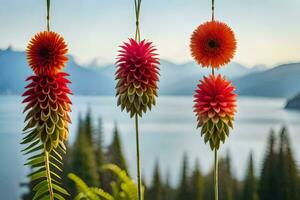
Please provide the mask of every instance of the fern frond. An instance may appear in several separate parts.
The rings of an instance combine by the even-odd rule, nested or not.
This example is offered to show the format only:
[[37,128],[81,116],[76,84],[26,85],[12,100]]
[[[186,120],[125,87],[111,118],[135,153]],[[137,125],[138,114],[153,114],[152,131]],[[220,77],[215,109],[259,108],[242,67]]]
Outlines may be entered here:
[[118,177],[118,181],[116,182],[111,182],[112,194],[110,194],[99,188],[91,187],[88,186],[84,181],[74,174],[69,174],[68,176],[76,185],[78,189],[79,193],[75,199],[76,200],[131,200],[138,200],[137,186],[133,180],[127,175],[126,171],[125,171],[121,169],[117,166],[113,164],[107,164],[102,167],[102,169],[111,171],[113,173]]
[[[138,200],[138,190],[137,186],[133,180],[127,175],[126,171],[125,171],[121,169],[116,165],[112,164],[107,164],[102,167],[104,170],[108,170],[112,172],[116,175],[121,182],[120,188],[121,186],[121,192],[118,192],[120,195],[125,196],[125,199],[136,200]],[[142,197],[143,196],[144,188],[142,188]],[[114,188],[113,184],[112,187]],[[115,190],[117,190],[116,187]]]
[[103,200],[114,200],[114,197],[100,188],[90,188],[91,191],[103,198],[105,199]]
[[[61,187],[60,180],[60,176],[56,173],[60,173],[62,170],[62,157],[58,151],[63,152],[61,149],[54,149],[48,153],[44,148],[44,146],[39,140],[35,140],[31,142],[27,141],[28,136],[24,136],[23,143],[29,145],[23,149],[22,152],[27,155],[31,155],[27,160],[27,162],[23,165],[31,166],[29,167],[33,170],[28,176],[31,182],[36,183],[33,189],[35,194],[32,200],[52,200],[56,199],[60,200],[64,200],[64,196],[69,194],[65,189]],[[64,145],[59,145],[62,149]],[[28,132],[29,135],[33,132]]]
[[76,198],[77,199],[85,198],[89,200],[101,200],[98,196],[98,195],[93,192],[84,181],[74,174],[72,173],[71,172],[68,176],[76,185],[77,188],[80,193]]

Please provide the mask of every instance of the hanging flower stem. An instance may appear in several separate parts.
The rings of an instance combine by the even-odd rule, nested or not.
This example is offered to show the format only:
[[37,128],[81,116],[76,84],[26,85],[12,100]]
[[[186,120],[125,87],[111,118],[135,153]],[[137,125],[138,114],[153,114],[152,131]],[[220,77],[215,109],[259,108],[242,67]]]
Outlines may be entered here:
[[136,114],[135,116],[135,120],[136,136],[136,148],[137,164],[137,173],[138,189],[138,199],[141,200],[142,200],[141,195],[142,197],[141,192],[142,194],[141,189],[142,185],[141,176],[141,171],[140,156],[139,139],[139,135],[138,118],[138,114]]
[[[141,171],[140,151],[139,139],[139,135],[138,118],[138,114],[135,114],[135,119],[136,137],[136,150],[137,168],[137,172],[138,190],[138,200],[142,200],[142,190]],[[135,0],[135,4],[136,20],[136,25],[135,40],[138,42],[140,42],[141,35],[140,33],[139,20],[140,12],[141,0]]]
[[[215,147],[214,152],[214,199],[217,200],[218,200],[218,151]],[[214,4],[215,0],[212,0],[212,21],[216,20],[215,19],[215,6]],[[215,72],[214,67],[212,67],[212,74],[214,77]]]
[[214,0],[212,0],[212,21],[214,21],[215,17],[215,11]]
[[141,4],[141,0],[133,0],[135,1],[135,5],[136,21],[136,25],[135,40],[139,42],[140,42],[140,37],[141,37],[139,24],[140,10]]
[[[44,150],[45,152],[45,156],[44,154],[45,158],[44,157],[45,161],[45,165],[46,175],[48,185],[49,197],[50,200],[54,200],[54,195],[52,185],[51,173],[50,166],[49,158],[49,154],[48,152]],[[49,33],[50,29],[50,0],[47,0],[47,30]]]
[[47,0],[47,31],[50,31],[50,0]]
[[218,200],[218,150],[216,149],[214,149],[214,196],[215,198],[213,199]]

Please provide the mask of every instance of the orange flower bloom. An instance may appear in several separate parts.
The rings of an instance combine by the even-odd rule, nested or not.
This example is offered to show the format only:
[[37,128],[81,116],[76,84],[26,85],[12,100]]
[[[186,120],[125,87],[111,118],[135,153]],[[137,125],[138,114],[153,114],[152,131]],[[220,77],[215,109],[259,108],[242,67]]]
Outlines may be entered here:
[[27,54],[28,62],[34,72],[38,75],[44,75],[55,74],[63,68],[65,63],[68,59],[66,56],[67,50],[67,46],[63,38],[58,33],[45,31],[37,34],[31,39],[27,48]]
[[222,66],[230,62],[233,57],[236,50],[236,41],[235,36],[233,32],[229,26],[222,22],[214,21],[209,21],[199,26],[193,33],[191,39],[190,47],[192,56],[196,61],[196,62],[204,67],[220,68]]
[[225,142],[226,137],[229,135],[229,127],[233,126],[234,115],[236,111],[236,95],[234,92],[234,87],[230,82],[223,78],[219,74],[216,78],[213,74],[208,77],[205,77],[198,86],[198,87],[194,96],[195,100],[194,111],[196,114],[198,122],[198,127],[202,127],[201,135],[204,135],[205,142],[209,141],[212,149],[219,149],[220,141]]

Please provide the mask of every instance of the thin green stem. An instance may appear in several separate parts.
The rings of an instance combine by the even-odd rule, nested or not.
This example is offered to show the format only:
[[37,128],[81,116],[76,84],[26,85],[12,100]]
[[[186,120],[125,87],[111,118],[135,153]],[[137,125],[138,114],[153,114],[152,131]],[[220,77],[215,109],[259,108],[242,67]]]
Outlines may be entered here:
[[136,20],[136,25],[135,40],[139,42],[140,42],[141,35],[140,30],[139,24],[140,12],[141,4],[141,0],[134,0],[135,4],[135,8]]
[[217,200],[218,200],[218,150],[216,149],[214,149],[214,199]]
[[214,0],[212,0],[212,21],[214,21],[215,17],[215,11]]
[[51,173],[50,168],[49,158],[49,154],[46,150],[45,152],[45,163],[46,175],[48,186],[48,188],[50,200],[54,200],[53,188],[52,187]]
[[50,0],[47,0],[47,31],[50,31]]
[[140,156],[139,139],[139,135],[138,118],[138,114],[135,115],[135,120],[136,136],[136,148],[137,164],[137,173],[138,189],[138,200],[142,200],[141,195],[142,197],[141,192],[142,187],[141,174],[141,167]]

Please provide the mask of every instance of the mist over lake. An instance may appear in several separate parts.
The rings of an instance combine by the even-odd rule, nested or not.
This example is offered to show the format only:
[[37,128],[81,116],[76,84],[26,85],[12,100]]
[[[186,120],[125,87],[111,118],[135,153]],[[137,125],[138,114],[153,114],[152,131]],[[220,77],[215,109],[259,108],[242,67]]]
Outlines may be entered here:
[[[141,120],[140,126],[141,138],[142,170],[147,182],[151,182],[151,177],[156,159],[158,159],[164,176],[167,170],[170,170],[173,185],[178,183],[179,175],[183,153],[187,152],[189,156],[189,164],[191,168],[195,165],[196,158],[198,158],[202,169],[206,173],[211,167],[213,157],[208,145],[204,144],[203,140],[200,136],[200,130],[196,130],[196,123],[195,118],[192,112],[193,101],[192,97],[162,96],[158,99],[157,105]],[[243,177],[249,153],[252,150],[254,154],[257,172],[260,168],[266,147],[267,140],[271,127],[278,131],[282,125],[286,125],[289,131],[293,149],[298,164],[300,160],[300,146],[296,145],[296,141],[300,141],[300,112],[283,110],[286,99],[240,97],[238,101],[238,111],[235,125],[230,137],[225,144],[221,146],[221,155],[225,155],[228,150],[232,157],[233,165],[233,171],[237,177],[241,179]],[[22,114],[22,110],[25,106],[21,104],[22,99],[17,96],[0,96],[0,140],[1,150],[0,155],[3,160],[0,165],[0,193],[4,195],[2,199],[11,200],[18,199],[24,189],[20,189],[19,183],[26,180],[26,174],[29,170],[23,167],[26,158],[20,154],[21,148],[20,143],[22,132],[24,116]],[[134,127],[132,121],[127,113],[121,112],[119,107],[116,107],[116,100],[114,97],[92,96],[75,96],[71,98],[73,102],[71,118],[73,122],[70,128],[70,143],[74,142],[77,126],[77,122],[79,113],[84,115],[89,106],[91,110],[95,124],[100,116],[103,120],[105,145],[109,144],[111,140],[114,124],[117,123],[119,129],[123,147],[129,166],[131,175],[135,178],[135,140]]]

